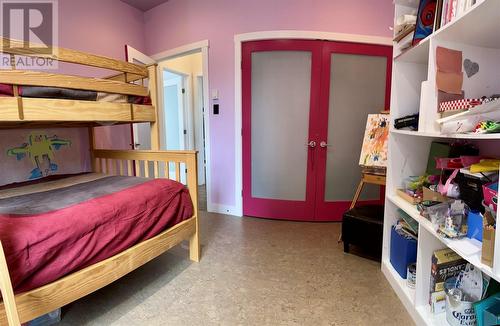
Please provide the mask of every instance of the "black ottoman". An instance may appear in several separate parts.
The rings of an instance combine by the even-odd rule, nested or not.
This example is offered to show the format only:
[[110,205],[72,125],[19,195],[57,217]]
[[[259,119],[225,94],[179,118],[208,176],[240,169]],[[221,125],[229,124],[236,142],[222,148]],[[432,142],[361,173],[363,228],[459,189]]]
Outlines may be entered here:
[[352,244],[362,249],[372,258],[374,258],[380,261],[382,253],[383,229],[384,207],[383,205],[368,205],[355,207],[344,213],[342,224],[342,239],[344,243],[344,252],[348,253],[350,248],[348,247]]

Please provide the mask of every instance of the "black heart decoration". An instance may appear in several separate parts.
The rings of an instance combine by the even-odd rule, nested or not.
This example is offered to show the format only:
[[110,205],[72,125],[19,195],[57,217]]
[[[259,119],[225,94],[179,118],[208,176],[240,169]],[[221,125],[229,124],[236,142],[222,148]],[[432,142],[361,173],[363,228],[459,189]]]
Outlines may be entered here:
[[479,64],[468,59],[465,59],[463,64],[464,68],[465,71],[468,78],[472,77],[474,75],[479,72]]

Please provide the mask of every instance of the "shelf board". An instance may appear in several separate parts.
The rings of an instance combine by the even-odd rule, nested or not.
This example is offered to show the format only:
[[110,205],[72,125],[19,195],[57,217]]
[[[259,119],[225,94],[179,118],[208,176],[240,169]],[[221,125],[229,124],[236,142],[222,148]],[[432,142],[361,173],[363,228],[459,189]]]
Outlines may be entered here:
[[500,140],[500,133],[482,134],[471,133],[469,134],[449,134],[449,135],[431,132],[423,132],[419,131],[391,129],[390,133],[393,134],[400,135],[398,134],[406,135],[423,137],[440,138],[457,139],[488,140]]
[[416,309],[421,318],[427,322],[427,325],[438,326],[447,326],[449,325],[447,321],[446,320],[446,314],[447,313],[443,312],[439,314],[433,314],[430,309],[430,305],[427,305],[423,306],[418,306]]
[[409,310],[414,308],[415,290],[408,287],[405,279],[402,278],[394,268],[388,259],[384,259],[382,262],[382,270],[394,290],[400,299],[407,308]]
[[430,37],[427,37],[418,44],[417,45],[404,50],[398,55],[394,59],[395,62],[406,62],[411,63],[428,64],[429,56],[429,51]]
[[500,5],[500,1],[496,0],[478,0],[478,2],[465,13],[461,16],[450,22],[433,34],[432,37],[441,40],[461,43],[480,47],[500,49],[500,33],[498,33]]
[[484,273],[498,281],[500,281],[500,275],[493,274],[492,268],[486,265],[481,262],[481,251],[471,254],[467,252],[471,248],[480,246],[481,243],[476,240],[465,238],[458,240],[444,238],[437,233],[434,229],[431,222],[425,218],[421,216],[415,205],[409,203],[395,194],[391,194],[387,196],[390,201],[404,211],[414,219],[430,233],[433,235],[449,248],[453,250],[463,258],[478,268]]

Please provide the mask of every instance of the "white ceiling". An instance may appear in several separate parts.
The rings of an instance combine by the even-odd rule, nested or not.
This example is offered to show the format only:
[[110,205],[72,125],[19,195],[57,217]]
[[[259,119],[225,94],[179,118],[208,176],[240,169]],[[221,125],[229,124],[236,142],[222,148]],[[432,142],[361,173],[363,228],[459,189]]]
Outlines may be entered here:
[[169,0],[121,0],[121,1],[130,5],[142,11],[146,11],[168,1]]

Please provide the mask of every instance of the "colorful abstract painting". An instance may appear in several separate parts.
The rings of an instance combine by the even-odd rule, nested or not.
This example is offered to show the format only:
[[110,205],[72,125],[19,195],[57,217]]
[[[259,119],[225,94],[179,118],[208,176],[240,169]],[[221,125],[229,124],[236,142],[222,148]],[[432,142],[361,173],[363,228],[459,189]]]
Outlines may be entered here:
[[418,11],[417,18],[416,26],[413,40],[412,44],[417,45],[421,41],[431,34],[432,34],[433,30],[436,11],[436,6],[437,0],[421,0]]
[[386,167],[387,161],[387,150],[389,130],[389,115],[385,114],[370,114],[368,117],[363,142],[359,164],[365,167]]

